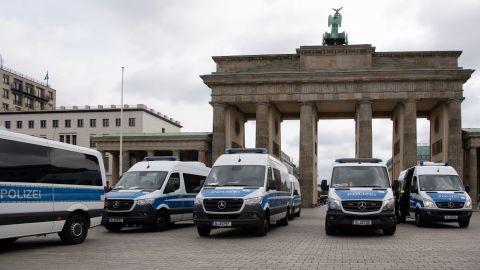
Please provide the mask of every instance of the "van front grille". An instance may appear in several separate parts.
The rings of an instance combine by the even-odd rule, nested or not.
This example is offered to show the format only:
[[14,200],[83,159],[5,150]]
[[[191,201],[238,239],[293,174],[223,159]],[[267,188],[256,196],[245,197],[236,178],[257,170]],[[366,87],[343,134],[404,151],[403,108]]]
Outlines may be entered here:
[[213,212],[235,212],[240,210],[243,205],[243,199],[204,199],[203,202],[206,211]]
[[463,208],[464,206],[464,202],[436,202],[436,204],[438,208],[451,209],[456,209]]
[[382,205],[382,201],[343,201],[342,204],[344,210],[352,212],[372,212],[379,211]]
[[108,199],[106,205],[107,210],[114,211],[121,211],[130,210],[134,203],[134,200],[124,199]]

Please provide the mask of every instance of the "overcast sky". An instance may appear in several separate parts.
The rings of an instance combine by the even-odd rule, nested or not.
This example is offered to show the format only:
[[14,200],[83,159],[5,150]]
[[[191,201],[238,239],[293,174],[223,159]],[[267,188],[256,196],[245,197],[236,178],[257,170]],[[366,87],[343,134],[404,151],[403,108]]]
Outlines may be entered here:
[[[183,131],[212,131],[212,109],[209,104],[210,90],[198,76],[216,70],[211,57],[215,55],[287,54],[304,45],[321,45],[323,32],[328,31],[327,18],[337,8],[342,6],[343,21],[341,31],[348,32],[350,44],[373,44],[377,52],[384,51],[463,50],[459,65],[471,69],[480,69],[480,15],[480,1],[476,0],[415,0],[381,1],[255,0],[142,1],[110,0],[75,1],[71,0],[13,1],[0,0],[0,52],[4,60],[4,65],[41,80],[48,69],[51,86],[57,90],[57,106],[120,104],[121,66],[125,66],[125,99],[127,104],[144,104],[180,121],[184,125]],[[336,157],[354,157],[354,120],[319,121],[319,179],[325,178],[327,169]],[[462,105],[463,127],[480,127],[480,76],[478,70],[464,86],[465,100]],[[386,160],[391,158],[392,124],[389,119],[373,120],[373,155]],[[299,121],[283,121],[282,126],[282,149],[298,163]],[[429,121],[418,119],[418,143],[428,143]],[[255,146],[255,122],[247,122],[246,146]]]

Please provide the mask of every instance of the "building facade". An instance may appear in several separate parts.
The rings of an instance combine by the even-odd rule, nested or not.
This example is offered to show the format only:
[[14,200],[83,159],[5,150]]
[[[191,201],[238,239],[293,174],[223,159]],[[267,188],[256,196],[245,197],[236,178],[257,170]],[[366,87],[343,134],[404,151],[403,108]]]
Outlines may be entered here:
[[1,107],[0,111],[21,111],[25,110],[29,111],[36,110],[52,110],[56,105],[56,90],[52,88],[44,82],[35,79],[9,68],[4,66],[0,66],[0,78],[2,79],[1,88]]
[[479,199],[480,189],[480,174],[479,176],[480,168],[480,161],[479,157],[480,153],[480,128],[462,128],[463,134],[464,161],[464,183],[470,186],[470,195],[472,198],[472,200],[478,203]]
[[[112,106],[85,106],[83,107],[75,106],[68,108],[63,106],[52,110],[34,111],[16,111],[0,112],[0,125],[10,131],[63,142],[85,147],[96,148],[95,142],[92,138],[98,135],[115,133],[119,135],[122,123],[124,133],[131,133],[156,132],[160,133],[179,132],[182,126],[179,122],[148,107],[142,104],[132,106],[124,105],[123,116],[123,122],[120,121],[120,106],[110,105]],[[106,155],[105,163],[107,167],[107,174],[111,176],[112,158],[110,155]]]

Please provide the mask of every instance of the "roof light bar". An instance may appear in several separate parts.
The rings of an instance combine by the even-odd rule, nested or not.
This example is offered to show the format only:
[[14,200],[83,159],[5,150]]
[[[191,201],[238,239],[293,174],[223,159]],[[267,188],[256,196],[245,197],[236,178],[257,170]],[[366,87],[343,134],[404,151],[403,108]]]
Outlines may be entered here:
[[225,150],[225,154],[231,154],[248,153],[252,153],[267,154],[268,152],[269,151],[265,148],[226,148]]
[[341,159],[336,159],[335,162],[340,163],[381,163],[382,161],[381,159],[375,158],[339,158]]
[[148,156],[144,158],[144,161],[178,161],[180,160],[178,156],[158,156],[148,157]]

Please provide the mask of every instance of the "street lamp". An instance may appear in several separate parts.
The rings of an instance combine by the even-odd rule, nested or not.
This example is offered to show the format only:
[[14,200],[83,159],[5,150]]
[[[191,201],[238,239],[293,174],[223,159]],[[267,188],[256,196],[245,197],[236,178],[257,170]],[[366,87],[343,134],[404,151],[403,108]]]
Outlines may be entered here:
[[124,71],[124,67],[121,67],[122,72],[121,87],[121,99],[120,118],[120,142],[119,167],[119,175],[121,175],[123,171],[123,143],[123,105],[123,91]]

